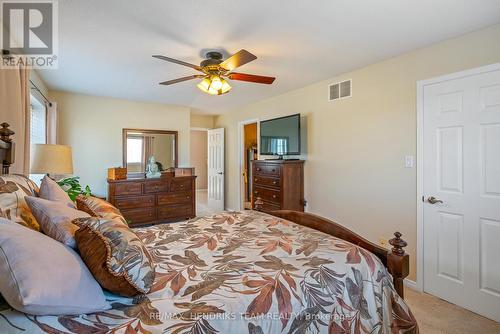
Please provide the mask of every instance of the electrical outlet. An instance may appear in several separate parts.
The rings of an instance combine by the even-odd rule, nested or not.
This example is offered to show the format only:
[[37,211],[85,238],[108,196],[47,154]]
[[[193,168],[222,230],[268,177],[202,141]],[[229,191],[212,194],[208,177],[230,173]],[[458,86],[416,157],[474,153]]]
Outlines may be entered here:
[[385,248],[388,248],[388,241],[384,238],[379,238],[379,245]]

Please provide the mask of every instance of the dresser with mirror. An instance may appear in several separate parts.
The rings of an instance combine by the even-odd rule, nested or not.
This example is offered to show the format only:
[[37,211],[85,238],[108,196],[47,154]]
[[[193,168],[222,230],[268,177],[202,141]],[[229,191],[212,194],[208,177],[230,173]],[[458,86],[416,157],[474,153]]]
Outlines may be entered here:
[[[120,210],[131,226],[136,226],[185,220],[196,217],[195,206],[196,196],[196,178],[193,168],[178,168],[178,131],[133,129],[123,129],[123,164],[127,169],[127,179],[115,180],[108,179],[108,201]],[[145,178],[151,156],[155,157],[157,169],[159,177],[151,178]]]

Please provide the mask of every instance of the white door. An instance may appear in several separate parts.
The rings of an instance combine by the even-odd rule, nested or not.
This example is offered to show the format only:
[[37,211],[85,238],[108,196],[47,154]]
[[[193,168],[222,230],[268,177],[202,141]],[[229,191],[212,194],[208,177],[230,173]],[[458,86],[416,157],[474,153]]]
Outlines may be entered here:
[[224,211],[224,175],[225,171],[224,166],[225,159],[224,154],[224,128],[220,128],[218,129],[208,130],[208,206],[213,210],[220,211]]
[[491,65],[487,67],[441,78],[423,85],[423,201],[423,218],[424,290],[432,294],[492,319],[500,322],[500,66]]

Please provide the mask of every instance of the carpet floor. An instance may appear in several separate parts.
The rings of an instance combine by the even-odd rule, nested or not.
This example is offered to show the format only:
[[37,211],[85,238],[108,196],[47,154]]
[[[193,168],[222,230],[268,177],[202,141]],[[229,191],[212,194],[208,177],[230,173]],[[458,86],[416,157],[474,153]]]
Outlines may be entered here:
[[420,333],[427,334],[473,334],[477,333],[484,334],[500,334],[500,323],[494,321],[486,318],[436,297],[425,293],[420,293],[405,287],[405,298],[417,321],[420,329]]

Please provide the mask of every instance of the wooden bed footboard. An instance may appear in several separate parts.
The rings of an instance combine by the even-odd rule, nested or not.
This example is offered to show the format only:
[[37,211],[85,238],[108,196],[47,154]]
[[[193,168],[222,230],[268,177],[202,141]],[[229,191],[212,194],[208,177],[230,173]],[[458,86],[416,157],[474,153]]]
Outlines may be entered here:
[[387,268],[393,278],[394,287],[400,296],[404,299],[404,287],[403,282],[404,278],[408,276],[409,272],[409,255],[405,253],[404,248],[407,244],[401,237],[401,233],[395,231],[394,238],[388,241],[393,247],[390,251],[367,240],[348,229],[332,221],[313,214],[287,210],[270,211],[271,215],[291,221],[303,226],[309,227],[347,241],[359,246],[371,252],[377,256]]

